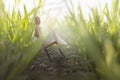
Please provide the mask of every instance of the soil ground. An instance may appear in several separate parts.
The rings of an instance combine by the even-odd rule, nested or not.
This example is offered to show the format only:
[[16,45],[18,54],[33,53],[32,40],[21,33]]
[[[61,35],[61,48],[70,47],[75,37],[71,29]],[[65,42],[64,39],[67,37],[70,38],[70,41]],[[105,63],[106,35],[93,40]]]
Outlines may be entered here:
[[91,62],[91,60],[85,60],[83,55],[78,54],[73,48],[66,48],[62,49],[63,54],[64,52],[65,57],[62,55],[60,53],[58,49],[59,48],[53,47],[52,47],[48,49],[48,51],[52,59],[52,64],[49,60],[47,56],[47,55],[43,49],[41,49],[32,61],[28,68],[26,72],[27,74],[26,78],[24,79],[27,80],[99,80],[97,75],[94,69],[94,67]]

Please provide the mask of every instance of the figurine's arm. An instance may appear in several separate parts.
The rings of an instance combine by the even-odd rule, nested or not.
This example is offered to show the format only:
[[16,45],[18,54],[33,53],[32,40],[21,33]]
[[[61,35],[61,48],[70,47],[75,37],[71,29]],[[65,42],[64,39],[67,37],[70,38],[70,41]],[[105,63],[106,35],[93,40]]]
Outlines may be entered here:
[[41,27],[37,26],[35,28],[35,36],[38,38],[40,34],[40,28]]

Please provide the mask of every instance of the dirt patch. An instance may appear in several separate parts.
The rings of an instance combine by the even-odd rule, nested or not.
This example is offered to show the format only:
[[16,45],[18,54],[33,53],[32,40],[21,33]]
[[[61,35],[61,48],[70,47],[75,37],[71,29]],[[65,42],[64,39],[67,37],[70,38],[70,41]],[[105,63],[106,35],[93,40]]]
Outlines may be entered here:
[[[50,49],[48,50],[50,55],[52,59],[52,64],[49,60],[45,52],[43,51],[45,50],[41,50],[37,56],[35,57],[30,65],[28,70],[27,71],[27,76],[26,80],[98,80],[98,77],[94,69],[94,66],[92,65],[90,60],[85,60],[82,55],[70,55],[63,52],[66,52],[66,50],[62,52],[65,54],[65,57],[61,55],[57,49]],[[70,52],[70,50],[67,51]]]

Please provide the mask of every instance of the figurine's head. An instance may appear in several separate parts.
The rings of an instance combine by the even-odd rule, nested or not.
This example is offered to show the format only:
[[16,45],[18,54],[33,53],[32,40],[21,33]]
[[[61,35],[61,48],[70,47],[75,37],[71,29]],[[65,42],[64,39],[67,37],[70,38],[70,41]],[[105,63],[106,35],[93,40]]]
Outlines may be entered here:
[[38,25],[41,23],[40,18],[39,17],[35,17],[35,24]]

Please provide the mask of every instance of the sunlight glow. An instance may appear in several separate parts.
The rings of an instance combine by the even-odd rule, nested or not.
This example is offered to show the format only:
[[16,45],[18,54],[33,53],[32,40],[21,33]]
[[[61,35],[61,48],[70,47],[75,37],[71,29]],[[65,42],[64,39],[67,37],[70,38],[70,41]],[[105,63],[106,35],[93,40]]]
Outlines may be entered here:
[[[107,3],[109,8],[111,8],[112,2],[112,0],[76,0],[72,1],[72,2],[74,6],[76,11],[76,9],[78,4],[80,4],[84,15],[83,15],[85,19],[88,19],[88,15],[90,12],[89,6],[90,7],[95,7],[99,9],[104,7],[105,3]],[[46,0],[44,6],[44,11],[49,12],[49,15],[53,17],[55,17],[59,19],[63,18],[64,14],[65,16],[66,10],[66,6],[64,2],[64,0]],[[28,12],[34,7],[34,3],[33,5],[34,0],[21,0],[20,4],[18,8],[23,15],[23,6],[25,3]],[[14,4],[14,0],[4,0],[6,12],[8,10],[12,11],[12,8]]]

